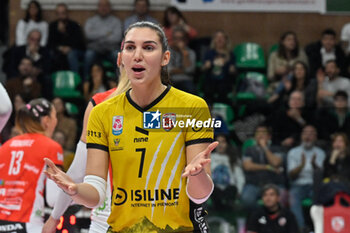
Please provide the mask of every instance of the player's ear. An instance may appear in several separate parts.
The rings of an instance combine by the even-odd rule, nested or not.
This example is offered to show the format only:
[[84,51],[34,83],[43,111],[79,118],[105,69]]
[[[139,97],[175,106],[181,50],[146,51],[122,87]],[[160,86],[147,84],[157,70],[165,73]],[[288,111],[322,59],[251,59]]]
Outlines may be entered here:
[[161,66],[165,66],[168,65],[168,64],[170,60],[170,51],[168,50],[164,52],[162,60]]
[[121,54],[122,53],[118,52],[117,62],[117,66],[120,67],[121,65],[124,66],[124,64],[122,62]]
[[43,116],[42,118],[41,116],[40,122],[41,120],[41,124],[45,131],[49,126],[50,117],[48,116]]

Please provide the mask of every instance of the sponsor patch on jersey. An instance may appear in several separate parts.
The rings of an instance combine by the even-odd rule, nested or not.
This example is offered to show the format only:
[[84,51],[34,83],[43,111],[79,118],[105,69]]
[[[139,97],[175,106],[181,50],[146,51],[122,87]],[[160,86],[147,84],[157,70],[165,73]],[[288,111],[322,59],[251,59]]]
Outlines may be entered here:
[[163,128],[165,131],[169,131],[173,128],[175,127],[176,118],[176,114],[174,113],[165,113],[162,118]]
[[120,141],[120,140],[121,139],[118,138],[114,139],[114,145],[117,146],[119,145]]
[[143,115],[143,128],[146,129],[160,129],[161,127],[161,114],[158,109],[156,112],[144,112]]
[[112,122],[112,134],[116,136],[121,135],[123,130],[123,116],[114,116]]

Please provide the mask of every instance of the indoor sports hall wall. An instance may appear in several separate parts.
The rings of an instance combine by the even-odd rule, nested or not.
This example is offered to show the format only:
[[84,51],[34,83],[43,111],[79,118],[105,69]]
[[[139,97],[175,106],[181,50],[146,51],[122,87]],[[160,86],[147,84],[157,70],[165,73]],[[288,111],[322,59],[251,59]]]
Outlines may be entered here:
[[[220,29],[227,31],[231,38],[233,45],[247,41],[256,42],[262,45],[267,52],[271,45],[277,42],[281,33],[288,30],[292,30],[296,32],[299,38],[300,43],[303,47],[307,43],[319,39],[321,31],[328,27],[332,27],[339,34],[342,27],[345,23],[350,22],[350,14],[343,15],[322,15],[315,13],[310,14],[286,13],[265,13],[219,12],[183,12],[189,24],[195,27],[198,31],[200,36],[210,36],[215,30]],[[20,0],[11,0],[9,12],[10,30],[10,42],[13,43],[15,34],[15,29],[17,21],[24,16],[24,11],[20,6]],[[94,11],[82,11],[72,10],[70,14],[71,18],[77,21],[83,25],[86,19],[94,14]],[[44,19],[49,22],[55,19],[55,15],[54,11],[44,11]],[[132,13],[129,11],[114,11],[113,13],[122,20]],[[163,15],[163,11],[154,11],[150,14],[162,23]]]

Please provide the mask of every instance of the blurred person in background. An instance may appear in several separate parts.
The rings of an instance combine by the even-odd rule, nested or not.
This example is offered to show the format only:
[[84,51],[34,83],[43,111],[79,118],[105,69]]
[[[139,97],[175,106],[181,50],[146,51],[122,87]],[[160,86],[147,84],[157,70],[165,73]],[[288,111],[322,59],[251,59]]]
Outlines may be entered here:
[[272,134],[271,129],[266,125],[260,124],[255,131],[255,135],[256,145],[247,148],[243,155],[243,167],[246,181],[242,192],[241,199],[245,207],[250,210],[256,207],[263,186],[268,183],[272,183],[278,185],[283,193],[285,189],[283,175],[283,159],[282,155],[277,147],[273,145],[271,140]]
[[214,208],[218,210],[229,209],[233,207],[236,198],[238,198],[241,194],[245,180],[244,174],[243,172],[241,159],[239,158],[238,151],[233,148],[229,141],[229,137],[223,134],[220,134],[215,137],[215,140],[219,142],[219,144],[216,149],[212,152],[211,157],[211,164],[212,178],[215,186],[211,199],[213,200]]
[[186,31],[182,27],[178,27],[173,30],[173,42],[170,47],[172,56],[168,66],[171,81],[174,87],[187,92],[194,94],[196,94],[196,88],[194,84],[194,77],[193,77],[196,65],[196,55],[194,51],[188,47],[188,39]]
[[350,114],[348,101],[349,97],[347,92],[343,91],[337,91],[333,97],[333,107],[325,107],[317,110],[316,117],[316,124],[318,132],[319,138],[328,141],[330,140],[333,133],[340,132],[345,132],[349,137],[350,133]]
[[324,67],[329,60],[335,60],[341,72],[339,73],[343,74],[344,72],[345,55],[341,47],[342,46],[337,45],[337,41],[336,32],[331,28],[327,28],[322,32],[320,40],[316,42],[310,44],[305,47],[305,51],[308,57],[309,64],[310,76],[312,78],[316,77],[317,73]]
[[18,68],[19,72],[18,76],[12,78],[8,80],[7,81],[5,85],[11,100],[14,100],[15,95],[19,94],[20,93],[26,95],[29,100],[40,97],[42,95],[41,92],[42,85],[38,82],[37,77],[34,66],[33,65],[33,61],[28,57],[23,57],[20,62]]
[[98,93],[104,92],[109,89],[109,85],[105,70],[101,63],[94,63],[91,67],[89,81],[84,83],[83,88],[84,96],[87,103],[90,100],[92,96]]
[[124,20],[124,30],[125,30],[132,24],[142,21],[148,21],[158,24],[158,21],[149,15],[150,1],[148,0],[134,0],[134,14],[128,17]]
[[308,59],[303,49],[299,47],[298,39],[296,33],[292,31],[287,31],[281,35],[277,51],[272,52],[269,57],[268,66],[268,78],[271,83],[278,81],[282,79],[286,79],[288,74],[292,71],[292,69],[297,61],[301,61],[307,65],[308,63]]
[[315,145],[317,138],[317,132],[315,127],[311,125],[307,125],[302,129],[301,138],[301,144],[298,146],[293,148],[288,152],[287,159],[287,167],[288,175],[290,180],[290,184],[289,201],[292,211],[296,217],[300,230],[305,226],[305,222],[302,207],[302,201],[307,198],[313,198],[313,187],[314,181],[313,176],[314,171],[319,168],[322,169],[324,160],[326,156],[324,151],[320,148]]
[[169,6],[164,12],[164,18],[163,22],[164,30],[166,36],[168,40],[168,44],[171,46],[173,42],[172,38],[173,34],[173,30],[177,27],[183,27],[183,28],[186,32],[189,40],[190,40],[194,39],[197,35],[198,34],[196,30],[187,23],[187,21],[180,10],[173,6]]
[[262,196],[263,206],[252,212],[249,216],[247,223],[247,233],[299,233],[299,231],[295,217],[292,212],[285,208],[281,207],[280,202],[280,195],[278,186],[271,184],[266,184],[262,190]]
[[[347,92],[348,97],[349,99],[350,93],[350,79],[340,76],[340,70],[335,60],[330,60],[326,62],[324,72],[320,71],[317,74],[317,82],[318,86],[317,93],[317,103],[319,108],[324,107],[333,107],[333,97],[336,92],[341,90]],[[350,102],[348,99],[348,103]]]
[[31,31],[35,29],[41,32],[40,45],[42,46],[46,46],[48,37],[48,23],[42,19],[42,11],[40,3],[37,1],[30,1],[26,10],[25,17],[24,19],[20,19],[17,24],[16,29],[16,46],[22,46],[27,44],[27,39],[28,35]]
[[229,102],[227,98],[228,93],[232,92],[236,72],[235,61],[235,57],[232,51],[231,44],[230,40],[227,34],[223,30],[218,30],[213,36],[211,41],[210,48],[206,53],[204,59],[202,69],[205,77],[204,82],[204,94],[206,101],[210,103],[217,102],[222,102],[226,103]]
[[111,5],[108,0],[98,0],[98,6],[97,13],[95,16],[88,18],[86,22],[84,27],[85,35],[87,42],[87,49],[85,53],[84,66],[84,81],[88,81],[89,75],[89,70],[94,62],[97,60],[107,60],[114,64],[117,56],[116,51],[120,48],[120,44],[122,40],[122,35],[123,27],[122,23],[120,19],[111,14],[112,12]]
[[64,3],[60,3],[56,5],[56,15],[57,19],[49,24],[49,31],[48,46],[51,50],[54,65],[53,66],[53,70],[65,70],[69,69],[79,74],[80,68],[80,64],[82,61],[84,55],[85,45],[85,40],[84,36],[83,31],[79,24],[69,18],[69,13],[68,6]]
[[66,138],[66,147],[65,149],[72,151],[74,151],[77,140],[77,123],[75,119],[71,117],[69,117],[66,111],[65,104],[65,103],[61,98],[57,97],[52,100],[53,105],[54,105],[57,112],[57,125],[56,129],[64,133]]

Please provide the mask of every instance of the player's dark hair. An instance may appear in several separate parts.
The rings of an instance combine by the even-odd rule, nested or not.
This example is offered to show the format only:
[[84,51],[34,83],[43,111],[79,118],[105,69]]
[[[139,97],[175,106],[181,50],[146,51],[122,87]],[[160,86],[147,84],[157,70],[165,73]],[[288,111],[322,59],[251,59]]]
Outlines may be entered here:
[[[163,53],[169,50],[168,47],[168,41],[162,28],[157,24],[151,22],[145,21],[140,21],[142,22],[138,22],[131,25],[126,30],[124,34],[124,38],[131,29],[136,28],[149,28],[155,31],[157,34],[160,40],[162,47],[162,49]],[[167,67],[166,65],[161,67],[161,80],[163,84],[170,84],[170,79]],[[124,47],[122,44],[122,49],[124,49]]]
[[31,101],[27,104],[19,109],[17,113],[15,123],[17,128],[23,133],[33,133],[44,132],[44,128],[41,124],[41,117],[48,116],[50,116],[52,109],[53,108],[51,103],[45,99],[43,98],[39,98]]

